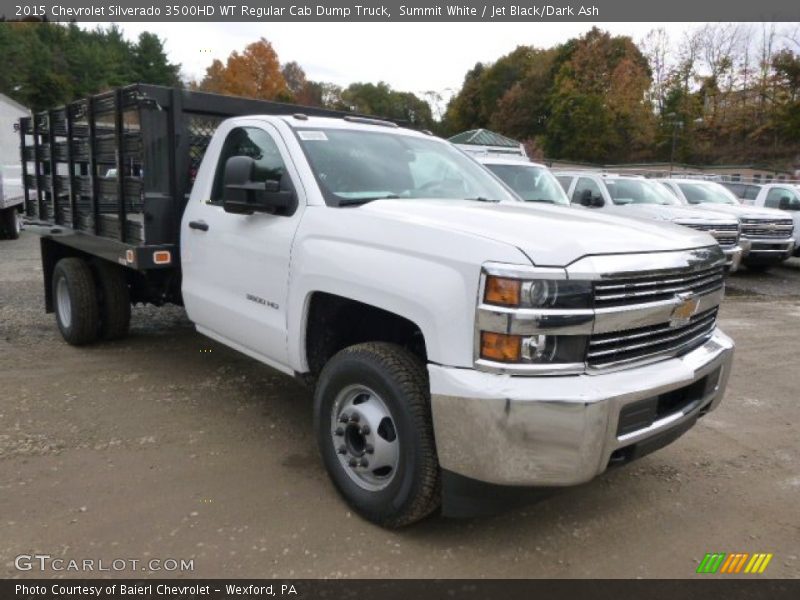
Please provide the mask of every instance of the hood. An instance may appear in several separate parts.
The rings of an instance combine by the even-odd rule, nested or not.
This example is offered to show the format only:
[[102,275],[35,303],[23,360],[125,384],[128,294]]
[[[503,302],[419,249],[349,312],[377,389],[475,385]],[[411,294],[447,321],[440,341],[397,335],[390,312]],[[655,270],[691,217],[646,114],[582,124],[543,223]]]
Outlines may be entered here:
[[621,216],[633,216],[673,222],[683,222],[696,221],[700,222],[713,221],[731,221],[736,219],[727,218],[719,213],[698,208],[678,205],[640,204],[628,204],[626,205],[616,205],[606,208],[606,212],[612,212]]
[[585,256],[593,255],[671,251],[711,246],[717,243],[706,233],[675,225],[572,208],[520,202],[494,203],[453,200],[387,200],[374,201],[362,206],[337,210],[357,210],[381,219],[400,220],[424,226],[459,232],[510,244],[520,249],[537,266],[565,266]]
[[747,218],[771,220],[776,219],[786,219],[790,216],[782,210],[746,205],[733,205],[725,204],[703,203],[700,210],[727,214],[739,218]]

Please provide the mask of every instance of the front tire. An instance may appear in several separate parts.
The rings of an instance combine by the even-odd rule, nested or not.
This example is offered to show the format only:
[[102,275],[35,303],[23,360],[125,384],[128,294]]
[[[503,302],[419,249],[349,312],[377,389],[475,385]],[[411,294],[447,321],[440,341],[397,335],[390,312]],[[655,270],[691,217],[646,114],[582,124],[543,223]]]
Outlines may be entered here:
[[395,344],[373,342],[355,345],[339,352],[322,369],[315,392],[314,415],[316,437],[325,466],[338,491],[355,511],[368,520],[385,527],[396,528],[421,520],[439,508],[441,497],[440,470],[436,453],[431,416],[427,372],[423,363],[409,351]]
[[63,338],[71,345],[83,345],[97,340],[99,321],[99,311],[93,273],[87,262],[79,258],[70,257],[59,260],[54,269],[52,280],[52,294],[57,324]]

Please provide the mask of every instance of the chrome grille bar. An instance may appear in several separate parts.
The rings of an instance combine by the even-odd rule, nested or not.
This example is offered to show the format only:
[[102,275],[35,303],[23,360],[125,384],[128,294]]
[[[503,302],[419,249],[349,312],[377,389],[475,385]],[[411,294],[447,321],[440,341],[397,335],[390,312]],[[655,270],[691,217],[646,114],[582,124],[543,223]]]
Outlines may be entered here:
[[599,307],[618,304],[628,304],[652,301],[673,297],[675,294],[684,292],[707,293],[723,287],[724,277],[724,271],[722,267],[715,266],[704,270],[686,273],[682,275],[659,278],[614,280],[608,282],[602,281],[595,282],[595,305]]
[[695,316],[686,325],[674,328],[666,324],[614,333],[592,336],[587,354],[587,366],[594,368],[605,368],[620,364],[639,361],[658,356],[673,356],[690,350],[702,343],[711,335],[716,325],[717,307]]

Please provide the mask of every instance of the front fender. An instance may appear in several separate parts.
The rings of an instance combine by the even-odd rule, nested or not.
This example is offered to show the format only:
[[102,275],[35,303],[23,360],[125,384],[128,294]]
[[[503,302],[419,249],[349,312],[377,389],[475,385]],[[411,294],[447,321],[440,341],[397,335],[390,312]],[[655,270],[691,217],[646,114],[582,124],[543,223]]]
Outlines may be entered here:
[[297,372],[307,372],[305,341],[306,324],[311,295],[316,292],[326,292],[380,308],[409,320],[419,327],[424,337],[429,361],[439,364],[460,367],[473,367],[474,321],[481,265],[488,261],[531,264],[521,251],[510,245],[458,232],[446,231],[422,225],[383,219],[351,209],[319,207],[307,210],[293,245],[287,317],[289,361]]

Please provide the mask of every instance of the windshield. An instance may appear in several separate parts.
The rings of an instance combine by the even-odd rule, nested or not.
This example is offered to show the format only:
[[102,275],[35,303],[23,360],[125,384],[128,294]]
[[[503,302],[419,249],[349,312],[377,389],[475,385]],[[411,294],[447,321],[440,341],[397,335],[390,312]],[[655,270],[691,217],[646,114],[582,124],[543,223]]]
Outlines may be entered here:
[[347,129],[325,128],[321,129],[297,129],[297,136],[328,204],[335,206],[358,204],[378,199],[391,198],[461,199],[487,201],[519,201],[500,183],[475,162],[449,144],[436,140],[396,133]]
[[679,203],[662,185],[642,179],[607,178],[604,181],[614,203],[619,205],[636,204],[678,205]]
[[503,164],[485,164],[487,168],[493,172],[516,192],[523,200],[531,202],[544,202],[568,206],[569,201],[563,189],[554,176],[545,168],[528,164],[522,163],[513,165]]
[[680,188],[689,204],[715,203],[720,204],[738,205],[739,203],[730,191],[719,185],[706,183],[678,183],[678,187]]

